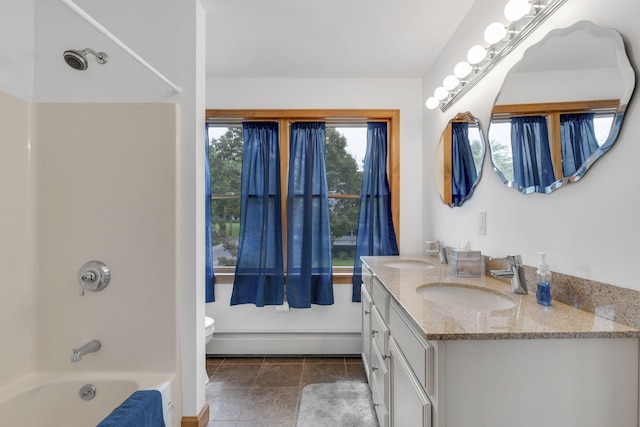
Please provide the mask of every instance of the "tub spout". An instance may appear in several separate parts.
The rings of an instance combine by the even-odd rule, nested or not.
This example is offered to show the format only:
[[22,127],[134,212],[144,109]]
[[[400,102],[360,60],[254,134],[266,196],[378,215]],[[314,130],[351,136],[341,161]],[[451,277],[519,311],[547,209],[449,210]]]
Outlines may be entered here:
[[78,348],[74,348],[72,351],[71,362],[74,363],[79,362],[85,354],[86,354],[98,351],[101,347],[101,342],[95,339],[88,342],[82,346]]

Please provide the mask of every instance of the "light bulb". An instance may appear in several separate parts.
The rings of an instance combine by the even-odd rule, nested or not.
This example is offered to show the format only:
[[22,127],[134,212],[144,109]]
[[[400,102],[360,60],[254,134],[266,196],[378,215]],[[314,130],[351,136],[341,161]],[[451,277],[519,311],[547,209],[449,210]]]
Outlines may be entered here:
[[453,75],[448,75],[443,81],[443,87],[449,91],[457,87],[459,83],[459,79]]
[[484,33],[484,39],[487,43],[491,45],[496,43],[504,39],[507,34],[507,30],[505,26],[499,22],[494,22],[487,27]]
[[475,45],[468,51],[467,58],[468,62],[473,65],[480,63],[485,58],[487,54],[487,50],[484,46],[480,45]]
[[471,65],[467,62],[466,61],[462,61],[457,64],[454,68],[454,74],[457,78],[461,79],[467,76],[471,73],[472,69]]
[[441,101],[445,99],[448,95],[448,92],[443,86],[436,88],[434,92],[434,96],[437,100]]
[[514,22],[519,20],[529,13],[531,9],[531,4],[529,0],[509,0],[504,9],[504,17],[510,21]]
[[426,107],[431,110],[432,110],[438,107],[440,103],[435,97],[429,97],[426,101]]

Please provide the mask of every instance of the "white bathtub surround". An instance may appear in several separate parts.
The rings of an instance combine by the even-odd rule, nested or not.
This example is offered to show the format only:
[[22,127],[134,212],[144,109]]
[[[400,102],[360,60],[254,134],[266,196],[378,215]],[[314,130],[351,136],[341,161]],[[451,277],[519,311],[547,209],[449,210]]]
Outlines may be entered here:
[[[85,427],[97,424],[108,415],[135,391],[148,389],[159,390],[162,395],[163,414],[166,426],[174,426],[173,402],[174,374],[127,372],[92,372],[73,374],[32,374],[23,381],[0,389],[0,426],[41,425],[45,420],[47,425],[54,427]],[[96,389],[95,397],[87,402],[79,397],[79,389],[86,384],[93,384]]]

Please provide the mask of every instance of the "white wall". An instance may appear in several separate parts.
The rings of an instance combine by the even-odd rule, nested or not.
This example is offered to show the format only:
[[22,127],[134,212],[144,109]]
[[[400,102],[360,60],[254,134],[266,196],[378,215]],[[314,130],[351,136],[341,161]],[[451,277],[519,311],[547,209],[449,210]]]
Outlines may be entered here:
[[[640,289],[634,258],[640,238],[640,228],[636,223],[640,213],[640,199],[636,196],[635,173],[637,160],[640,156],[640,145],[635,141],[640,133],[640,112],[636,104],[636,97],[632,99],[616,145],[577,184],[562,188],[549,195],[523,195],[503,185],[496,173],[491,170],[490,159],[485,157],[483,176],[472,198],[461,207],[452,209],[442,204],[436,192],[433,179],[426,180],[423,202],[424,211],[423,224],[425,238],[443,238],[447,244],[455,246],[462,239],[470,240],[473,248],[482,250],[485,255],[502,256],[508,253],[521,253],[526,264],[533,265],[537,263],[536,251],[546,251],[552,270],[610,283],[633,289]],[[517,61],[526,47],[539,40],[551,29],[569,26],[580,20],[591,20],[594,24],[618,30],[622,34],[634,68],[639,69],[633,58],[640,47],[640,28],[635,17],[640,13],[640,3],[634,0],[618,0],[612,3],[596,0],[569,0],[526,41],[446,113],[423,109],[424,129],[424,154],[425,176],[429,175],[439,137],[447,122],[459,111],[469,111],[480,119],[485,132],[489,121],[491,108],[506,73]],[[484,27],[502,16],[503,1],[478,0],[462,25],[467,31],[457,34],[424,79],[423,100],[427,98],[458,61],[464,58],[469,47],[480,41]],[[479,237],[475,230],[475,215],[478,210],[487,210],[487,234]]]
[[[401,173],[400,182],[400,252],[407,255],[420,254],[422,229],[420,196],[422,192],[421,137],[421,83],[419,79],[207,79],[206,108],[215,109],[400,109],[400,135],[401,139],[400,160]],[[351,332],[360,330],[360,305],[351,302],[351,285],[334,285],[336,304],[330,307],[313,307],[309,310],[293,310],[287,313],[276,313],[273,307],[257,308],[253,306],[229,306],[232,285],[217,285],[216,302],[207,304],[206,312],[215,319],[216,331],[318,331]]]
[[35,48],[34,35],[34,14],[35,0],[0,0],[0,8],[2,15],[0,29],[0,91],[28,101],[32,99],[34,72],[34,52]]
[[33,155],[30,136],[30,106],[28,102],[0,92],[0,198],[2,209],[0,216],[0,313],[0,336],[2,340],[0,355],[0,387],[19,379],[35,370],[37,349],[37,306],[38,296],[35,279],[34,236],[35,238],[34,221],[33,168],[29,165]]

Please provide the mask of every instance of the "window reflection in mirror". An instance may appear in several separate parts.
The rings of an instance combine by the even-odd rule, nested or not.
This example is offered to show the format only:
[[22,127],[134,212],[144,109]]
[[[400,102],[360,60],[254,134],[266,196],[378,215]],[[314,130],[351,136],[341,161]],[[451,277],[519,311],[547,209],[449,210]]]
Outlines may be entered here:
[[627,57],[620,34],[614,30],[598,27],[588,21],[581,21],[568,28],[551,31],[542,41],[528,49],[521,60],[508,73],[493,108],[488,133],[492,164],[505,183],[523,193],[548,193],[564,185],[579,180],[596,160],[608,151],[616,140],[624,114],[635,84],[635,75]]
[[436,153],[436,159],[434,167],[436,187],[443,203],[451,207],[460,206],[470,198],[480,178],[485,148],[483,134],[478,120],[468,113],[460,113],[448,123],[441,136]]

